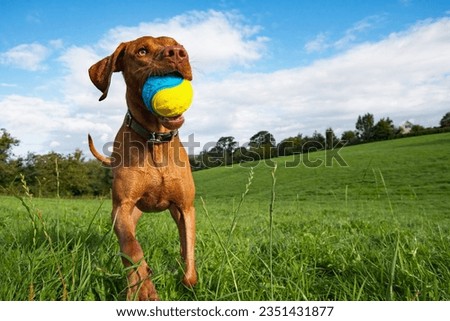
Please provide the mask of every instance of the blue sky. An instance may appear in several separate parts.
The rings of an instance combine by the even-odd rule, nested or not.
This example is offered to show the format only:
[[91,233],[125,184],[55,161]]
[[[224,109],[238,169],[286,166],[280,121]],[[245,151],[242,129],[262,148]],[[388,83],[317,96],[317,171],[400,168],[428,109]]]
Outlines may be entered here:
[[125,114],[124,85],[120,77],[113,76],[112,93],[104,102],[98,103],[98,93],[87,76],[88,67],[113,51],[119,43],[147,34],[173,36],[189,50],[194,70],[194,103],[187,113],[182,135],[185,140],[192,133],[202,146],[218,140],[222,136],[234,135],[241,145],[259,130],[270,130],[278,140],[301,133],[308,135],[331,127],[339,134],[344,130],[353,129],[357,116],[371,111],[377,119],[390,116],[397,126],[407,120],[427,126],[435,126],[450,107],[450,1],[426,1],[404,0],[380,1],[193,1],[21,1],[3,0],[0,5],[0,107],[3,111],[0,126],[22,141],[15,153],[23,156],[29,151],[43,153],[52,150],[63,153],[73,152],[77,147],[87,151],[86,135],[89,131],[101,145],[112,140]]

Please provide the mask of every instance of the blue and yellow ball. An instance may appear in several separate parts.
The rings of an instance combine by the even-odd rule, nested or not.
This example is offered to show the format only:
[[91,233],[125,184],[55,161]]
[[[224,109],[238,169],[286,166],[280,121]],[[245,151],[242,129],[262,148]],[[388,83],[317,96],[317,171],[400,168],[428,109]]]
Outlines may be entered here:
[[164,76],[152,76],[147,79],[142,89],[142,98],[147,108],[153,113],[159,116],[168,117],[174,117],[182,114],[191,106],[193,95],[193,90],[190,81],[174,75],[168,75]]

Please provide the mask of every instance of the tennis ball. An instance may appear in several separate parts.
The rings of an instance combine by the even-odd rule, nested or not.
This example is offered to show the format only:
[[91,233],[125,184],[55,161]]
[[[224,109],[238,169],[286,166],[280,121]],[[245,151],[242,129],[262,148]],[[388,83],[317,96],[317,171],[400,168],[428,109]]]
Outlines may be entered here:
[[192,102],[193,90],[190,81],[186,80],[181,77],[173,75],[168,75],[164,76],[152,76],[147,79],[142,89],[142,98],[147,108],[153,113],[159,116],[168,117],[173,117],[181,115],[189,108]]

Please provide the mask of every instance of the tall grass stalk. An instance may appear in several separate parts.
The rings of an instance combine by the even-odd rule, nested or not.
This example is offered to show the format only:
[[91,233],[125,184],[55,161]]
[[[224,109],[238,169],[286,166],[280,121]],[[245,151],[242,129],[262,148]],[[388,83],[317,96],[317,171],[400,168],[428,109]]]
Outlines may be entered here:
[[[61,298],[63,300],[67,300],[68,294],[67,290],[67,286],[65,278],[62,272],[61,265],[59,264],[59,260],[56,254],[51,236],[48,232],[46,224],[44,219],[43,219],[41,211],[33,206],[32,195],[23,174],[20,174],[21,181],[23,189],[27,198],[27,202],[24,197],[17,195],[16,196],[21,202],[21,203],[25,208],[27,212],[32,223],[33,231],[33,250],[36,250],[36,237],[38,228],[36,223],[38,220],[42,227],[42,231],[44,236],[48,243],[50,251],[56,264],[56,267],[58,274],[63,290]],[[30,285],[29,300],[34,300],[34,289],[33,276],[32,281]],[[34,265],[31,261],[31,269],[30,274],[33,275],[34,269]]]
[[384,188],[385,193],[387,197],[388,202],[390,209],[392,215],[394,215],[394,210],[389,193],[384,177],[380,169],[378,169],[379,174],[381,178],[382,183]]
[[241,300],[240,296],[240,292],[235,273],[233,265],[230,258],[230,253],[228,248],[231,243],[233,234],[237,225],[238,217],[239,212],[252,183],[254,175],[254,170],[251,166],[249,173],[248,180],[244,191],[241,195],[240,200],[236,208],[233,212],[233,218],[226,242],[223,241],[219,233],[213,223],[209,215],[204,199],[201,197],[202,206],[204,210],[208,220],[212,227],[214,232],[218,239],[219,243],[225,254],[220,265],[219,273],[219,277],[217,282],[217,286],[215,294],[215,299],[217,299],[220,288],[223,272],[225,266],[225,262],[227,262],[229,266],[231,272],[236,293],[239,301]]
[[398,256],[399,254],[399,249],[400,235],[398,234],[393,258],[391,264],[391,266],[389,278],[389,293],[388,300],[394,300],[394,291],[393,287],[395,279],[395,274]]
[[[31,222],[33,231],[33,235],[32,242],[33,244],[32,249],[34,253],[36,249],[36,240],[37,232],[36,217],[28,204],[26,203],[24,198],[16,194],[15,197],[19,199],[22,205],[26,210]],[[34,256],[28,256],[29,260],[29,267],[30,283],[28,287],[28,300],[33,301],[35,297],[35,293],[34,284],[35,283],[34,276],[35,264],[34,260]],[[26,183],[24,175],[20,174],[21,183],[27,197],[30,198],[31,194],[29,189]]]
[[209,215],[209,212],[206,206],[204,199],[201,197],[202,206],[208,220],[218,240],[221,247],[225,254],[220,266],[219,273],[215,295],[215,300],[218,299],[221,281],[222,276],[224,267],[225,259],[230,267],[231,275],[232,273],[233,282],[239,301],[240,299],[239,290],[235,274],[233,265],[230,260],[229,251],[227,247],[223,241],[218,231],[212,221]]
[[[219,243],[221,247],[230,266],[232,275],[233,275],[234,281],[235,282],[234,272],[232,264],[230,262],[228,254],[228,250],[223,241],[217,229],[211,219],[203,197],[199,197],[202,203],[202,207],[210,224],[213,231],[216,236]],[[220,287],[221,280],[221,276],[223,271],[223,260],[220,269],[218,281],[215,293],[215,298],[213,299],[217,300],[218,298],[218,294]]]
[[254,170],[252,166],[249,171],[249,174],[247,184],[245,185],[245,189],[243,193],[241,195],[240,200],[237,207],[236,208],[233,212],[233,219],[232,223],[228,237],[227,243],[229,244],[231,242],[231,238],[234,231],[237,225],[237,222],[238,214],[245,199],[245,198],[249,191],[253,180],[254,174]]
[[276,171],[277,167],[277,163],[275,163],[275,165],[273,169],[271,174],[272,176],[272,186],[271,201],[269,207],[269,232],[270,230],[269,237],[270,246],[269,251],[269,257],[270,263],[269,261],[270,275],[270,287],[271,299],[273,302],[274,298],[274,286],[273,263],[273,215],[275,200]]

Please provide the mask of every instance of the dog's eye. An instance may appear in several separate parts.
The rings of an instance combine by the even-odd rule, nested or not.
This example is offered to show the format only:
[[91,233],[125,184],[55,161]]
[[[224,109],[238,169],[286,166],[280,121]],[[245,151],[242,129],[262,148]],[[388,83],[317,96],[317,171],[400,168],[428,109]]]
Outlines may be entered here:
[[145,56],[148,52],[146,48],[140,48],[138,52],[138,55],[141,56]]

